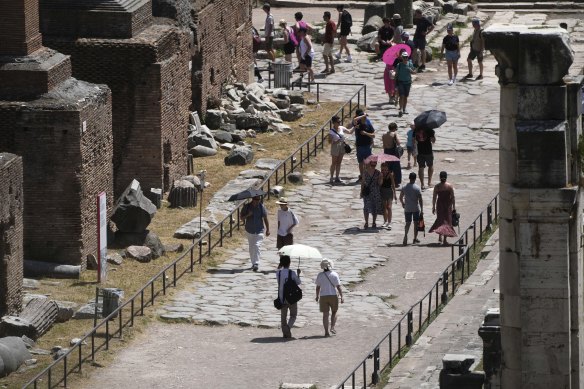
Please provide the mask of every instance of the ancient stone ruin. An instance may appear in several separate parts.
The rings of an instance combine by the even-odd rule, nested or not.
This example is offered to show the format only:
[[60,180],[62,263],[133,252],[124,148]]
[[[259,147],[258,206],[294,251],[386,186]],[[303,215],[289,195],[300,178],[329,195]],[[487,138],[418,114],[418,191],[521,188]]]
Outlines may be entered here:
[[183,129],[187,126],[190,101],[189,40],[187,32],[171,26],[153,24],[151,0],[120,0],[98,1],[70,0],[40,0],[41,26],[44,44],[71,56],[72,70],[75,77],[91,82],[108,85],[112,92],[114,194],[118,197],[133,180],[137,179],[144,188],[162,188],[167,191],[174,180],[187,172],[186,134]]
[[107,193],[111,203],[113,189],[111,117],[111,95],[108,87],[71,78],[71,62],[70,57],[42,46],[39,30],[38,0],[16,0],[0,2],[0,107],[0,150],[22,156],[24,205],[23,223],[24,229],[24,255],[26,259],[84,266],[86,256],[97,251],[96,227],[97,223],[96,196],[103,191]]
[[583,385],[583,340],[582,237],[581,166],[579,158],[583,151],[577,146],[583,134],[580,120],[583,77],[574,78],[566,77],[573,60],[567,31],[554,27],[497,25],[483,31],[487,47],[499,61],[496,70],[501,87],[500,140],[500,307],[502,360],[500,370],[490,366],[492,372],[500,371],[501,376],[491,381],[503,388],[577,388]]
[[23,248],[23,222],[22,218],[23,208],[23,197],[22,184],[23,174],[22,159],[12,154],[0,153],[0,317],[9,314],[17,314],[22,308],[22,296]]

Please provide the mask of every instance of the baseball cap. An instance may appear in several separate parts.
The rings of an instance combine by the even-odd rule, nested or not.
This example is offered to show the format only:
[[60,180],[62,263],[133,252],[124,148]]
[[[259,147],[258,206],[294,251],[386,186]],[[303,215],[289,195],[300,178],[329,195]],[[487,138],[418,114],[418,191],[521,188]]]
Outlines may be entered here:
[[402,52],[401,56],[404,57],[408,57],[409,56],[407,52],[405,51],[403,52]]
[[452,24],[448,24],[447,27],[447,31],[451,31],[453,30],[453,26]]
[[393,19],[401,19],[401,15],[396,13],[396,14],[393,15]]
[[477,18],[473,18],[472,20],[472,24],[480,24],[480,20]]

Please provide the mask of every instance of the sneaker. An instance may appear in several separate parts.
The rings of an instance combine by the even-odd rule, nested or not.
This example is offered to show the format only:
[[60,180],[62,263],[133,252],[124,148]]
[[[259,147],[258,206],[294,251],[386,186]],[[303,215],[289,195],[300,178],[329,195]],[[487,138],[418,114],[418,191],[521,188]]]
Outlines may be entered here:
[[350,63],[352,62],[352,58],[351,55],[348,55],[345,61],[345,62]]
[[454,79],[450,79],[448,83],[449,86],[453,85],[454,81]]
[[255,272],[257,272],[259,267],[257,266],[259,265],[255,264],[252,266],[252,270]]
[[338,51],[335,55],[335,56],[339,61],[341,58],[341,53],[339,52]]
[[417,238],[413,240],[413,243],[420,243],[420,242]]
[[477,80],[482,80],[483,78],[482,74],[481,76],[480,74],[476,79]]
[[464,79],[468,79],[473,78],[473,77],[472,73],[467,74],[464,78]]
[[282,330],[284,338],[290,338],[292,337],[290,327],[288,325],[284,325],[282,328]]
[[335,72],[335,70],[333,69],[331,69],[328,74],[334,74]]
[[404,114],[409,114],[404,108],[403,113]]
[[404,246],[407,246],[407,236],[405,236],[402,243],[403,243]]
[[399,109],[398,116],[400,117],[404,116],[403,115],[402,111],[400,110]]
[[332,184],[334,183],[334,181],[332,177],[329,179],[329,183]]
[[343,182],[339,179],[341,178],[336,177],[334,181],[336,183],[341,183]]

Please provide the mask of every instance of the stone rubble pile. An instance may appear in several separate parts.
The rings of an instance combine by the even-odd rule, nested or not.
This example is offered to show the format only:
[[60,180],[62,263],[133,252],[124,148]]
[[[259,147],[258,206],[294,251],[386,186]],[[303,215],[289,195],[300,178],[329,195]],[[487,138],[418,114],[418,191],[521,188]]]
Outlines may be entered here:
[[268,89],[260,83],[254,83],[247,85],[240,83],[226,86],[224,98],[220,102],[220,107],[213,109],[207,109],[203,126],[199,122],[196,113],[192,113],[188,130],[188,145],[189,153],[196,158],[216,155],[219,147],[232,152],[225,159],[225,165],[244,165],[250,163],[253,158],[253,152],[250,146],[245,142],[245,138],[255,138],[257,133],[272,132],[282,133],[292,131],[291,127],[284,123],[298,120],[303,117],[306,101],[301,91],[292,91],[284,89]]

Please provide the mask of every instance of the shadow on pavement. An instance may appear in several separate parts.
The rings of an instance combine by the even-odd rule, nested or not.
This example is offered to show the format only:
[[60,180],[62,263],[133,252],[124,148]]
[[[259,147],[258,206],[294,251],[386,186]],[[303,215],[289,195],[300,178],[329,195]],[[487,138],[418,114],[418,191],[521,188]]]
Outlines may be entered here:
[[295,338],[291,338],[287,339],[281,336],[277,337],[264,337],[254,338],[249,342],[254,343],[264,344],[271,343],[277,343],[286,342],[290,340],[295,340]]
[[356,227],[353,227],[343,230],[343,234],[349,235],[353,235],[365,233],[377,233],[381,230],[383,229],[379,228],[373,228],[363,229]]

